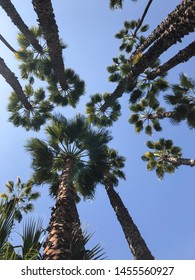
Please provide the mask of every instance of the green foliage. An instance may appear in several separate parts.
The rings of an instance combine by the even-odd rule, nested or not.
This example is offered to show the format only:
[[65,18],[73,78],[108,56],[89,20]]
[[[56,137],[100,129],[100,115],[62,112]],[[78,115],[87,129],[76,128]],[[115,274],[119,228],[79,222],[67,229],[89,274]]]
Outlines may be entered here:
[[165,97],[166,102],[172,106],[173,108],[172,122],[173,123],[179,123],[184,120],[186,120],[187,124],[191,130],[192,129],[195,128],[195,82],[192,78],[188,78],[186,75],[182,74],[180,76],[180,83],[178,84],[174,84],[172,87],[172,94],[167,94]]
[[165,173],[169,173],[170,174],[174,173],[177,166],[167,161],[166,160],[167,157],[179,158],[182,156],[181,149],[180,147],[176,146],[173,145],[173,141],[171,140],[166,140],[163,138],[159,139],[161,140],[155,142],[151,141],[146,141],[146,146],[152,150],[154,150],[146,152],[142,157],[142,161],[143,160],[147,162],[147,170],[150,171],[154,170],[156,171],[156,175],[161,179],[163,179]]
[[113,102],[113,103],[110,108],[109,107],[106,111],[102,111],[101,108],[101,107],[106,100],[110,97],[110,93],[107,93],[107,92],[102,95],[101,95],[98,93],[97,93],[92,96],[91,97],[91,101],[86,104],[86,112],[88,115],[87,120],[88,122],[100,127],[105,127],[112,126],[113,122],[117,121],[120,115],[120,109],[121,107],[118,101]]
[[[102,129],[100,130],[94,130],[86,120],[84,116],[78,115],[73,119],[68,121],[66,118],[61,115],[56,115],[52,120],[51,124],[46,127],[47,141],[45,142],[35,138],[29,139],[26,145],[26,149],[31,153],[33,159],[32,162],[32,166],[34,171],[32,181],[36,184],[40,185],[44,183],[49,184],[51,192],[53,191],[53,195],[56,195],[60,176],[63,169],[64,163],[68,157],[72,157],[74,160],[74,170],[72,170],[72,178],[81,195],[90,196],[93,194],[94,181],[97,181],[99,174],[97,174],[92,178],[89,171],[99,165],[104,159],[104,152],[106,145],[112,138],[108,131]],[[82,187],[84,191],[80,191]]]
[[153,129],[156,131],[161,131],[162,129],[158,120],[154,115],[156,113],[160,112],[164,112],[164,108],[160,107],[158,101],[154,102],[150,100],[146,99],[142,99],[139,103],[134,104],[130,106],[130,109],[132,113],[129,119],[129,124],[134,124],[136,133],[140,133],[143,129],[145,123],[145,133],[148,135],[152,135],[153,131]]
[[45,92],[43,88],[41,88],[35,91],[34,90],[30,84],[25,87],[24,91],[28,99],[32,106],[32,110],[29,110],[25,109],[22,103],[18,98],[15,92],[12,92],[9,98],[8,109],[8,110],[11,114],[9,118],[9,121],[13,123],[16,127],[20,126],[24,127],[27,131],[31,129],[36,130],[34,131],[39,131],[42,125],[46,123],[46,122],[51,116],[51,111],[53,110],[53,106],[50,101],[46,100]]
[[52,73],[48,79],[49,80],[47,80],[49,84],[48,89],[50,93],[50,100],[57,105],[63,106],[70,105],[74,108],[75,108],[79,100],[80,96],[84,94],[85,88],[85,84],[83,80],[81,80],[79,76],[72,69],[68,68],[69,69],[65,69],[66,83],[67,81],[68,87],[66,91],[62,90],[54,73]]
[[1,193],[0,196],[2,199],[3,204],[0,206],[0,210],[1,212],[5,206],[13,204],[15,205],[14,218],[16,221],[20,223],[23,217],[22,213],[25,213],[32,212],[34,209],[32,202],[36,200],[40,197],[40,193],[35,191],[33,191],[32,184],[31,182],[23,183],[21,181],[19,177],[17,178],[17,182],[15,185],[13,181],[8,181],[5,185],[6,189],[6,193]]

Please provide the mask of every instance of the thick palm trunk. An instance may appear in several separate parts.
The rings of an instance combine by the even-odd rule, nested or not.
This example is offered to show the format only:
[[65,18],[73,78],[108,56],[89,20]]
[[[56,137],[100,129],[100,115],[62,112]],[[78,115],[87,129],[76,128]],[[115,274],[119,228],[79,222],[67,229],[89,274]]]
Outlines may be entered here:
[[72,172],[74,161],[71,157],[67,157],[66,162],[65,160],[64,168],[62,172],[61,181],[58,192],[55,205],[52,210],[50,222],[48,231],[49,231],[47,239],[44,246],[43,260],[71,260],[72,258],[71,248],[72,242],[73,232],[75,229],[75,225],[79,230],[80,226],[80,223],[75,201],[75,192],[72,181]]
[[52,4],[50,0],[32,0],[32,2],[34,9],[38,16],[39,22],[43,32],[44,38],[46,39],[48,47],[52,65],[58,80],[62,89],[62,90],[66,91],[68,88],[68,84],[67,86],[66,79],[64,69],[64,65],[62,55],[62,46],[61,48],[58,32],[58,27],[56,23],[55,16],[53,10]]
[[23,91],[23,90],[17,78],[13,72],[11,72],[11,71],[7,65],[6,65],[4,61],[0,56],[0,73],[4,78],[8,84],[12,87],[19,99],[27,110],[31,110],[32,108],[32,107]]
[[[181,41],[184,36],[189,34],[189,33],[194,31],[195,23],[195,2],[192,0],[186,0],[182,2],[183,6],[176,8],[174,16],[169,22],[169,26],[167,28],[163,33],[146,52],[134,67],[130,73],[125,79],[121,80],[115,90],[108,99],[101,107],[101,111],[103,112],[117,99],[122,96],[125,91],[127,85],[132,85],[131,91],[135,87],[138,76],[142,73],[151,65],[168,49],[174,44]],[[129,60],[130,63],[133,60],[134,54]],[[136,55],[138,51],[136,51]],[[129,92],[129,86],[128,89]]]
[[153,260],[154,258],[151,253],[146,244],[139,231],[137,227],[130,216],[128,211],[124,205],[120,197],[115,191],[112,185],[107,178],[104,182],[105,184],[105,188],[109,198],[111,204],[116,214],[118,220],[123,230],[124,234],[135,260]]
[[38,41],[33,35],[26,24],[24,22],[17,11],[14,6],[11,2],[10,0],[0,0],[0,4],[12,21],[17,27],[26,37],[37,52],[42,53],[43,50],[41,45],[40,45]]
[[185,13],[186,9],[192,5],[193,0],[183,0],[176,8],[176,9],[167,16],[161,23],[161,24],[156,27],[152,33],[148,37],[141,45],[136,51],[136,53],[142,52],[148,48],[154,42],[165,32],[167,32],[167,31],[171,24],[175,23],[177,22],[179,17],[182,18]]
[[195,159],[179,158],[177,158],[169,156],[164,156],[163,159],[165,161],[173,164],[174,165],[178,166],[183,165],[194,167],[195,165]]

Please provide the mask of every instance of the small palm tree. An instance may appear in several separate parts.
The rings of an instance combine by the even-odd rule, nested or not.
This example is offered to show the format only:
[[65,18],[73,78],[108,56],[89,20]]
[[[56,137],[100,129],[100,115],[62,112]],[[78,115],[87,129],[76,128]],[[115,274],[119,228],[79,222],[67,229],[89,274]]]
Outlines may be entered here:
[[[76,183],[81,176],[89,176],[89,170],[93,168],[103,156],[103,151],[106,145],[111,138],[108,132],[104,130],[96,131],[92,129],[83,116],[77,115],[74,120],[69,121],[61,115],[53,117],[51,125],[47,126],[46,131],[48,138],[47,143],[36,138],[29,140],[26,146],[27,150],[32,154],[33,159],[32,166],[34,170],[33,179],[34,183],[39,185],[44,183],[48,183],[52,192],[56,198],[55,206],[52,209],[48,236],[44,248],[43,259],[71,259],[71,243],[73,230],[80,228],[80,221],[76,206],[76,202],[78,198],[76,190]],[[85,190],[86,194],[93,195],[94,180],[89,180]],[[79,238],[82,240],[81,232]],[[95,175],[95,179],[98,175],[98,174]]]
[[6,192],[0,194],[0,198],[2,199],[2,204],[0,207],[0,211],[9,204],[9,205],[13,204],[15,208],[14,209],[14,219],[18,222],[20,223],[23,217],[23,213],[28,214],[26,213],[31,212],[34,210],[34,206],[32,202],[39,198],[40,197],[40,193],[33,190],[31,182],[23,183],[21,181],[19,177],[18,176],[17,181],[15,185],[13,181],[9,181],[5,184],[6,190]]
[[22,245],[14,245],[9,242],[11,235],[15,227],[15,223],[14,221],[16,216],[15,215],[16,211],[18,211],[16,207],[17,201],[10,200],[5,206],[4,200],[0,202],[0,260],[17,260],[24,259],[22,260],[40,259],[40,250],[42,246],[42,242],[43,240],[42,236],[43,232],[41,219],[30,219],[24,224],[23,233],[21,236],[22,240]]

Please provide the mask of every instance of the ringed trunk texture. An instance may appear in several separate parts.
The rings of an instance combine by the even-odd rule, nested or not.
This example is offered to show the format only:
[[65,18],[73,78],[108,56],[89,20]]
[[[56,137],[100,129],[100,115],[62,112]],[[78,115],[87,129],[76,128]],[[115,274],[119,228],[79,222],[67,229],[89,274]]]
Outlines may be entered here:
[[49,55],[51,59],[51,62],[57,78],[62,89],[62,90],[66,91],[69,88],[67,83],[66,80],[64,69],[64,64],[62,54],[62,48],[60,44],[60,41],[58,31],[58,27],[56,23],[55,16],[53,10],[52,4],[50,0],[32,0],[32,2],[34,9],[38,16],[38,20],[41,28],[49,50]]
[[32,110],[32,106],[29,102],[24,92],[23,91],[22,87],[19,82],[17,77],[15,75],[9,68],[1,57],[0,58],[0,74],[3,76],[6,81],[12,88],[15,92],[18,98],[22,103],[27,110]]
[[179,158],[177,158],[169,156],[166,156],[162,159],[165,160],[167,162],[172,163],[172,164],[177,166],[184,165],[194,167],[195,165],[195,159]]
[[159,76],[173,68],[177,65],[181,63],[187,62],[191,57],[195,56],[195,41],[194,41],[185,48],[180,51],[174,56],[165,63],[157,68],[156,70],[148,74],[147,77],[148,79],[153,80],[158,76]]
[[10,0],[0,0],[0,5],[5,11],[12,21],[17,27],[26,37],[29,41],[30,43],[38,53],[42,53],[43,51],[42,47],[39,43],[38,41],[33,35],[26,24],[24,22],[17,11],[14,6],[11,2]]
[[74,165],[74,161],[71,157],[67,157],[64,166],[61,177],[61,181],[58,192],[55,205],[52,209],[51,217],[49,226],[48,231],[48,236],[44,246],[43,260],[72,260],[71,250],[72,238],[73,231],[76,225],[80,229],[80,223],[75,201],[75,192],[72,181],[72,170]]
[[124,205],[120,197],[115,191],[112,185],[106,179],[105,184],[105,188],[109,198],[111,204],[116,214],[118,220],[123,230],[124,234],[135,260],[154,260],[154,258],[147,246],[139,231],[137,227],[130,216],[128,211]]
[[[176,9],[174,15],[170,21],[169,19],[169,24],[162,34],[162,35],[157,38],[154,42],[152,46],[146,51],[138,62],[134,66],[127,77],[119,82],[117,87],[105,103],[101,107],[102,112],[106,111],[106,109],[112,105],[112,102],[122,96],[125,91],[127,84],[132,86],[131,91],[135,87],[138,76],[142,73],[160,57],[165,51],[178,42],[180,42],[183,37],[194,31],[195,23],[195,2],[192,0],[184,0],[181,7],[180,4]],[[130,64],[133,58],[133,56],[140,52],[136,50],[136,53],[131,56],[129,60]]]

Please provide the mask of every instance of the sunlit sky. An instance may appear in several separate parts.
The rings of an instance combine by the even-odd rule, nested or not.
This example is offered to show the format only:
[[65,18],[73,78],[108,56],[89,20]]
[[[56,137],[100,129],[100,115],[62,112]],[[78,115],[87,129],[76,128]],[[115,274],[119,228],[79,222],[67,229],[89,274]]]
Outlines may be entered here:
[[[195,158],[194,131],[188,129],[184,122],[178,126],[171,126],[169,121],[162,120],[163,131],[159,133],[154,133],[151,138],[142,133],[138,135],[134,132],[134,127],[127,123],[130,113],[128,106],[128,95],[125,94],[120,100],[122,107],[122,115],[110,130],[114,138],[110,146],[118,150],[120,154],[126,157],[126,165],[125,170],[127,181],[121,181],[117,189],[135,223],[138,227],[149,248],[156,259],[195,259],[195,175],[194,168],[186,167],[181,167],[172,175],[168,175],[161,181],[156,177],[155,172],[147,172],[145,163],[140,158],[147,150],[145,144],[146,140],[157,140],[161,137],[174,140],[175,145],[183,147],[183,156],[187,158]],[[112,58],[119,55],[119,41],[113,37],[122,27],[125,20],[131,20],[140,17],[148,1],[144,0],[135,2],[124,0],[124,10],[109,10],[109,0],[76,0],[66,1],[57,0],[52,1],[59,29],[60,36],[69,47],[63,51],[65,67],[72,67],[86,83],[86,93],[81,99],[76,109],[66,107],[62,111],[67,118],[74,116],[77,112],[85,113],[85,103],[89,100],[89,96],[97,92],[101,93],[113,91],[117,84],[108,82],[108,74],[106,67],[112,64]],[[44,133],[25,132],[23,128],[15,128],[8,120],[9,115],[6,109],[11,88],[6,83],[4,79],[0,77],[0,172],[0,191],[4,191],[4,184],[9,180],[15,181],[18,175],[24,183],[28,180],[32,172],[30,165],[30,155],[25,152],[24,146],[27,139],[33,136],[45,139]],[[108,259],[133,259],[128,246],[114,212],[110,205],[103,186],[98,186],[95,199],[91,201],[82,201],[78,206],[79,213],[82,224],[88,227],[88,232],[95,232],[91,242],[93,244],[101,243]],[[144,22],[150,24],[149,34],[181,1],[175,0],[167,2],[162,0],[154,1]],[[42,194],[41,198],[36,202],[33,215],[44,217],[45,225],[49,222],[51,208],[55,202],[48,197],[47,185],[39,189]],[[0,9],[1,26],[0,32],[14,48],[17,48],[16,36],[18,31],[2,9]],[[13,3],[28,26],[36,25],[36,15],[30,1],[15,1]],[[192,77],[194,73],[194,58],[187,63],[180,65],[171,70],[167,80],[172,83],[177,83],[181,71]],[[0,42],[1,56],[12,70],[19,76],[18,63],[11,52]],[[192,41],[193,35],[184,38],[182,43],[172,47],[166,54],[162,56],[162,61],[167,60],[180,49]],[[18,238],[16,233],[13,239]],[[25,81],[19,81],[24,85]]]

